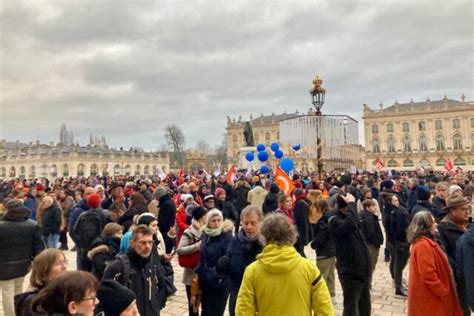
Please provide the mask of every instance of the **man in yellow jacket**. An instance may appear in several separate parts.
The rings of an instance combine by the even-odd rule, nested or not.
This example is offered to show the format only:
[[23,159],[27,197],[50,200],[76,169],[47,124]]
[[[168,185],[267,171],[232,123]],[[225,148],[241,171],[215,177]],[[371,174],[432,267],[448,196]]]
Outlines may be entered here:
[[314,262],[300,256],[293,246],[296,241],[296,230],[282,214],[274,214],[265,218],[261,231],[266,245],[262,253],[257,256],[257,260],[246,268],[237,301],[236,315],[241,316],[253,315],[265,316],[286,315],[284,316],[296,315],[300,316],[311,315],[334,315],[334,311],[326,284],[320,272]]

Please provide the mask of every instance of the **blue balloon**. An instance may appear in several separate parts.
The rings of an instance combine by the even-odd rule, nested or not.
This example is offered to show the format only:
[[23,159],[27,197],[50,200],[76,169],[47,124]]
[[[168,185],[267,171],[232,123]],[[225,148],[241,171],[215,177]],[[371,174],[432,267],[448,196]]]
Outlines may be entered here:
[[274,152],[276,153],[279,149],[279,147],[278,143],[275,142],[271,144],[270,149]]
[[254,156],[253,152],[248,152],[245,156],[246,160],[250,162],[254,160]]
[[280,163],[280,165],[281,169],[287,173],[289,173],[294,167],[294,161],[289,158],[283,158]]
[[264,174],[268,173],[269,171],[269,170],[268,166],[265,165],[261,167],[260,172]]
[[258,152],[261,152],[265,150],[265,145],[263,144],[258,144],[256,148]]
[[293,149],[293,150],[297,151],[301,149],[301,145],[299,144],[297,145],[296,145],[292,147]]
[[267,152],[265,151],[261,151],[258,153],[258,157],[259,161],[264,162],[268,160],[269,156]]
[[278,159],[281,159],[282,158],[284,154],[283,151],[279,150],[278,149],[275,153],[275,157]]

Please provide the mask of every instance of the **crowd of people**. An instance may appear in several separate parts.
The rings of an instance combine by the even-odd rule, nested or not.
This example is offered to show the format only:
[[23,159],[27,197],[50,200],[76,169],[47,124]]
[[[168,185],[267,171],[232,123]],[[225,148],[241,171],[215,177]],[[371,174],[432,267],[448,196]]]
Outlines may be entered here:
[[[176,282],[184,283],[188,300],[189,315],[223,315],[227,307],[230,315],[334,315],[333,305],[336,294],[336,272],[342,289],[344,316],[370,315],[374,272],[379,256],[383,257],[392,278],[395,296],[408,299],[408,315],[469,315],[474,308],[474,233],[471,205],[474,195],[474,174],[456,174],[404,172],[351,174],[331,173],[321,180],[307,173],[295,173],[293,180],[295,188],[292,192],[283,192],[274,181],[271,174],[248,174],[242,170],[234,179],[206,174],[185,175],[169,173],[166,177],[88,177],[45,179],[0,179],[0,283],[4,315],[159,315],[169,297],[177,293]],[[69,271],[64,250],[75,250],[77,271]],[[183,268],[183,280],[174,279],[173,259]],[[315,251],[316,262],[306,258],[307,245]],[[29,288],[23,289],[24,277],[30,275]],[[403,279],[403,271],[409,263],[409,279]]]

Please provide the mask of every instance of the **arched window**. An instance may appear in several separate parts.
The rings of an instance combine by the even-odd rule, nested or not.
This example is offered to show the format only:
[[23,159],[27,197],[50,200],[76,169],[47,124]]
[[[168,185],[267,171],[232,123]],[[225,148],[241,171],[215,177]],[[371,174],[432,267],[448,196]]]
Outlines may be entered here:
[[471,137],[471,150],[474,150],[474,134],[472,134]]
[[396,161],[392,159],[393,160],[389,160],[387,164],[388,167],[396,167],[398,166]]
[[409,137],[407,136],[406,135],[403,139],[403,148],[404,152],[411,152],[412,148],[411,147],[411,141]]
[[459,157],[455,159],[453,163],[454,163],[455,166],[465,166],[466,164],[465,160],[462,158]]
[[149,175],[150,171],[150,169],[149,165],[146,165],[144,168],[144,174],[145,176]]
[[440,120],[436,120],[435,123],[435,129],[438,130],[442,130],[442,121]]
[[424,152],[428,151],[427,139],[424,135],[419,138],[419,148],[420,152]]
[[98,175],[99,171],[99,168],[97,164],[92,164],[90,168],[90,174],[91,176],[95,176]]
[[437,137],[436,135],[436,149],[439,150],[443,150],[445,149],[444,138],[442,135],[438,135]]
[[394,124],[390,123],[388,124],[387,125],[387,133],[393,133],[394,130],[393,125]]
[[259,140],[259,133],[255,133],[254,135],[254,139],[257,143]]
[[388,152],[394,153],[395,151],[396,153],[395,139],[391,137],[387,140],[387,144]]
[[452,124],[452,128],[455,129],[460,129],[461,125],[460,120],[458,119],[453,119]]
[[375,153],[380,153],[380,143],[378,139],[376,137],[374,140],[373,138],[372,145],[372,151]]
[[306,161],[303,161],[301,165],[301,170],[304,172],[308,172],[309,169],[308,164]]
[[426,123],[424,121],[420,121],[418,124],[418,130],[421,131],[425,131],[426,129]]
[[69,169],[68,164],[64,164],[62,167],[62,173],[64,177],[68,177],[69,175]]
[[84,168],[85,170],[84,164],[79,164],[77,168],[77,176],[84,176]]
[[40,175],[42,177],[46,177],[48,174],[48,166],[47,164],[43,164],[40,168],[40,172],[41,170]]
[[403,167],[413,167],[414,165],[413,161],[409,159],[406,159],[403,163]]
[[439,158],[436,162],[436,164],[435,162],[436,166],[445,166],[446,162],[447,161],[443,158]]
[[271,133],[267,132],[265,134],[265,140],[268,141],[269,141],[271,137],[270,138],[270,134]]
[[461,150],[463,148],[462,139],[461,135],[457,134],[453,136],[453,146],[454,150]]
[[23,165],[22,167],[21,165],[19,175],[20,178],[24,178],[26,175],[26,169]]
[[135,171],[135,175],[137,175],[137,176],[141,174],[141,166],[137,164],[136,167]]
[[114,175],[117,176],[121,174],[121,170],[120,165],[116,164],[114,167]]
[[471,125],[470,123],[472,129],[473,127],[474,129],[474,118],[471,118],[470,121]]
[[430,162],[428,160],[422,159],[424,160],[420,160],[419,165],[420,163],[420,166],[424,168],[424,167],[428,167],[430,166]]
[[0,170],[0,177],[2,178],[6,177],[6,169],[5,167],[1,167]]
[[36,169],[34,165],[32,165],[31,167],[30,165],[29,172],[29,177],[31,178],[35,178],[36,176]]
[[124,175],[126,176],[130,176],[131,170],[131,166],[127,164],[124,169]]
[[9,177],[15,177],[16,175],[16,171],[15,167],[11,167],[9,171]]
[[372,133],[374,134],[378,134],[379,130],[378,131],[378,126],[377,124],[373,124],[372,127]]
[[57,167],[54,163],[50,168],[50,171],[51,177],[57,177],[58,173],[57,172]]

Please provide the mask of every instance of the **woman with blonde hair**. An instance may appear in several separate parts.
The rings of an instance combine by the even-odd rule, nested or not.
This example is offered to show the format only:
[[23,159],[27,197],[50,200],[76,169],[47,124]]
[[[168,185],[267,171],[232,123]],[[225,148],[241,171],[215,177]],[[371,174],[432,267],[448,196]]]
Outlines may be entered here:
[[41,315],[43,314],[34,314],[31,309],[31,302],[44,287],[51,281],[62,274],[67,270],[67,261],[63,252],[57,249],[51,249],[53,248],[45,250],[35,257],[32,264],[32,269],[30,277],[30,284],[26,292],[19,294],[15,296],[15,312],[17,316]]
[[308,191],[307,198],[311,203],[310,205],[309,220],[310,224],[313,228],[314,226],[322,216],[322,212],[319,211],[316,204],[319,199],[322,199],[322,190],[312,189]]

